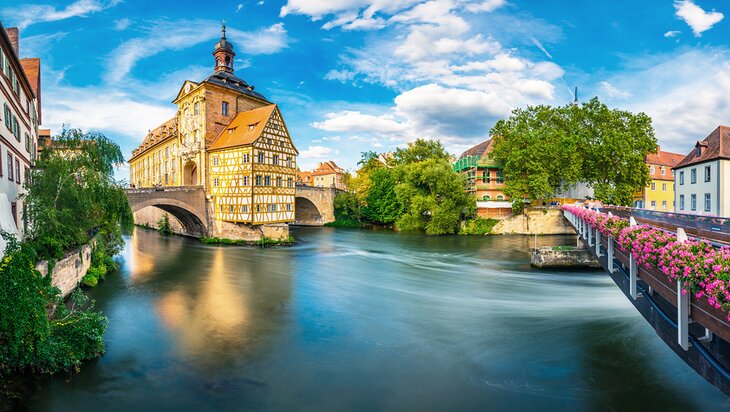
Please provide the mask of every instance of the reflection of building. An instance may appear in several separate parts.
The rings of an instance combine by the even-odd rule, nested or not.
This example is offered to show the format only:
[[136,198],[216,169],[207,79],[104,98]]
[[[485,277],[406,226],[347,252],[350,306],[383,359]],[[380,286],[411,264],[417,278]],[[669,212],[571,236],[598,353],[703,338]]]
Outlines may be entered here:
[[[25,229],[24,209],[21,195],[25,192],[23,186],[29,176],[29,172],[36,154],[38,127],[41,120],[40,111],[41,102],[40,95],[40,59],[34,58],[19,59],[19,33],[17,28],[4,28],[0,22],[0,98],[2,109],[0,127],[0,228],[10,233],[22,236]],[[0,239],[0,246],[3,250],[5,242]]]
[[234,75],[233,62],[235,54],[232,44],[226,39],[224,25],[221,38],[214,50],[215,72],[201,82],[185,81],[174,102],[178,108],[176,116],[151,131],[130,158],[130,183],[137,188],[161,186],[203,186],[211,196],[216,220],[250,224],[262,224],[294,221],[294,184],[297,153],[278,107],[269,101],[251,85]]
[[490,156],[494,143],[492,138],[465,151],[453,166],[455,171],[461,173],[467,177],[467,192],[474,195],[477,201],[477,212],[480,217],[488,217],[505,216],[511,214],[511,203],[508,198],[503,192],[504,184],[504,179],[502,175],[502,170]]
[[730,127],[724,126],[719,126],[702,141],[697,141],[693,150],[674,168],[675,176],[675,199],[677,212],[704,215],[713,215],[725,217],[730,217]]
[[334,188],[342,190],[348,190],[345,178],[347,171],[337,166],[335,162],[330,160],[323,163],[319,163],[317,168],[311,172],[307,171],[304,172],[298,171],[298,175],[297,182],[301,184],[310,186]]
[[674,172],[672,169],[680,163],[684,157],[684,155],[658,150],[657,154],[651,154],[647,155],[646,162],[650,176],[650,183],[642,190],[634,195],[634,207],[652,210],[667,211],[675,211],[674,198]]

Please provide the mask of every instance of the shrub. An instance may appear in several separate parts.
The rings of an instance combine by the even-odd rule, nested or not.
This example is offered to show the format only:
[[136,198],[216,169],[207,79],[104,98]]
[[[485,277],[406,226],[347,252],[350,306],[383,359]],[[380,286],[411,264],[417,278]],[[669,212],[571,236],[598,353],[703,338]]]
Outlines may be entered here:
[[483,235],[490,234],[495,226],[500,220],[488,218],[488,219],[477,217],[472,219],[465,221],[459,231],[459,235]]

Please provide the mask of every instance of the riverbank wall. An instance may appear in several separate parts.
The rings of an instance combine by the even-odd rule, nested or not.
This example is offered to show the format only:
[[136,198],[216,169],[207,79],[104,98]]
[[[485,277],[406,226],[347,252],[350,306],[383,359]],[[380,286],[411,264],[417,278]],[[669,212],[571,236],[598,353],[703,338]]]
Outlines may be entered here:
[[[84,245],[80,249],[69,252],[61,259],[57,261],[51,274],[51,281],[52,285],[60,289],[64,298],[77,288],[83,278],[91,265],[91,257],[94,240],[88,244]],[[36,263],[36,269],[44,276],[48,274],[49,263],[44,260]]]
[[541,210],[530,210],[521,215],[507,217],[501,220],[493,227],[492,234],[512,234],[535,235],[559,235],[568,234],[573,235],[578,234],[559,210],[550,209],[545,211]]

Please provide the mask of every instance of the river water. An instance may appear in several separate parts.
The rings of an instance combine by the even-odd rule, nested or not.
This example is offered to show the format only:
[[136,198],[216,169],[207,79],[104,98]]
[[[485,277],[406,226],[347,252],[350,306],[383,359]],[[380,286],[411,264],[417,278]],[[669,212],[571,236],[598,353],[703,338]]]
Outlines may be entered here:
[[[163,237],[152,231],[139,229],[126,241],[122,269],[88,292],[108,318],[107,353],[72,376],[60,376],[38,381],[22,403],[30,410],[47,411],[292,411],[472,411],[655,410],[659,411],[730,410],[729,400],[699,377],[663,344],[605,273],[538,271],[529,267],[529,251],[536,239],[519,236],[471,237],[428,237],[414,234],[326,228],[294,229],[296,247],[269,249],[210,246],[179,237]],[[539,237],[540,245],[573,244],[574,237]]]

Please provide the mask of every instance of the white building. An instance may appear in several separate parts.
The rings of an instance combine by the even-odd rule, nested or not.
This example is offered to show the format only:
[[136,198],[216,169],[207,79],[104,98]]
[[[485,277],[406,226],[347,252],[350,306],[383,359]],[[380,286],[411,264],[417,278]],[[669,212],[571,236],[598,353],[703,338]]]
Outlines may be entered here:
[[[24,191],[24,185],[35,157],[37,146],[38,127],[40,122],[40,59],[19,59],[19,38],[17,28],[6,28],[0,22],[0,106],[2,106],[0,113],[0,228],[6,231],[22,237],[26,226],[22,201],[19,197]],[[0,256],[6,243],[0,240]]]
[[694,149],[674,168],[675,174],[675,202],[677,212],[691,214],[730,217],[730,126],[719,126],[703,140],[697,142]]

